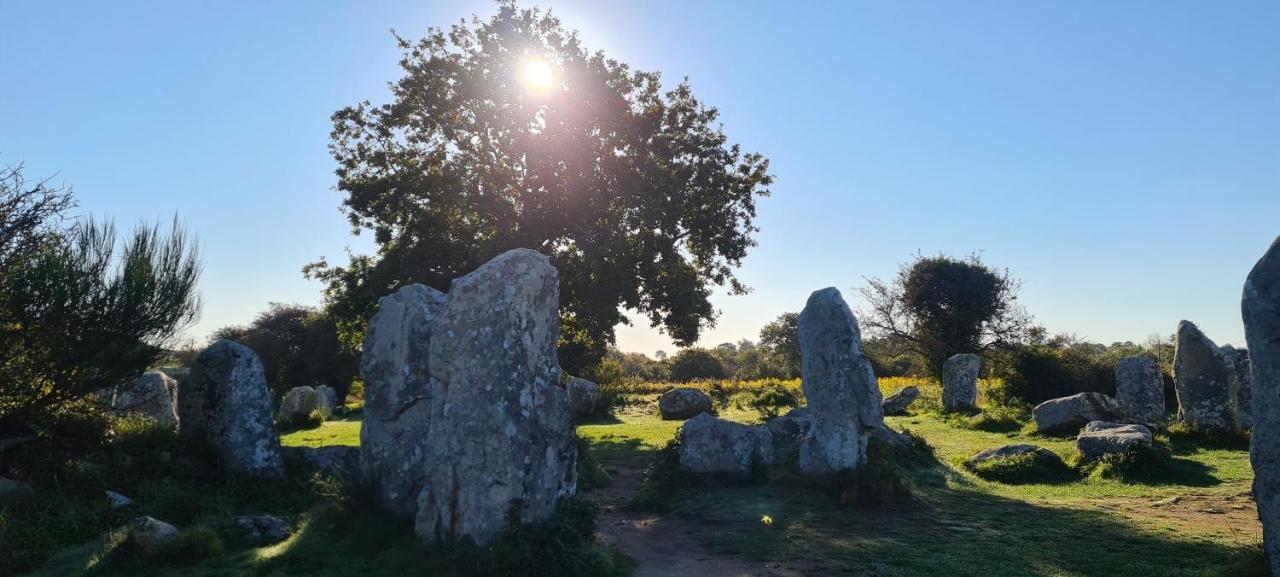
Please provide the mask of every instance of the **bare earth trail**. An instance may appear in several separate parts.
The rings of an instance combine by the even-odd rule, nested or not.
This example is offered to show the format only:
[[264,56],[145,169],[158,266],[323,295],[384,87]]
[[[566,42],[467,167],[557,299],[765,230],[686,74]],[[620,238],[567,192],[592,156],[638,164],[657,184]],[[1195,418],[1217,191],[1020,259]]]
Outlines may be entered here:
[[754,562],[714,553],[706,549],[701,543],[713,529],[669,515],[628,510],[627,503],[640,484],[644,472],[641,468],[628,464],[608,469],[612,478],[609,486],[593,494],[603,506],[598,521],[598,539],[616,547],[637,562],[633,577],[799,577],[822,574],[821,571],[798,568],[790,564]]

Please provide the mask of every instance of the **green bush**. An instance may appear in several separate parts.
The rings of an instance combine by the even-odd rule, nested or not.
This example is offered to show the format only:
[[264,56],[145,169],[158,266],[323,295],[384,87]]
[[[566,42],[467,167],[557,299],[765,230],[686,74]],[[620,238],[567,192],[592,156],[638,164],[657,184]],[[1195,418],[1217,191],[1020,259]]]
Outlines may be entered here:
[[631,507],[640,510],[664,510],[668,507],[673,496],[681,489],[690,484],[690,476],[679,466],[679,445],[677,440],[673,439],[656,452],[644,471],[640,487],[631,501]]
[[741,408],[756,410],[765,421],[778,417],[783,408],[792,408],[800,405],[796,394],[779,382],[773,381],[766,383],[759,388],[740,393],[735,400],[736,404]]
[[1184,421],[1177,421],[1167,426],[1167,431],[1170,441],[1176,443],[1186,443],[1200,446],[1232,450],[1248,450],[1251,442],[1251,431],[1207,431],[1194,429]]
[[1034,453],[1027,453],[999,459],[994,459],[976,463],[966,461],[963,466],[979,477],[991,481],[1008,484],[1058,483],[1078,478],[1072,469],[1059,459],[1048,458]]
[[685,382],[700,379],[721,379],[726,376],[724,367],[718,359],[707,350],[699,348],[690,348],[680,351],[671,361],[671,378],[678,382]]
[[610,481],[610,476],[603,466],[591,451],[590,443],[580,437],[577,440],[577,458],[578,484],[579,488],[591,490],[606,487]]
[[1022,428],[1029,417],[1030,408],[1014,399],[1010,405],[988,405],[982,408],[980,413],[972,415],[953,413],[943,414],[943,418],[947,423],[960,428],[990,432],[1003,433],[1018,431]]
[[1158,440],[1151,446],[1140,445],[1122,453],[1109,454],[1090,462],[1085,462],[1079,453],[1072,458],[1081,474],[1093,478],[1145,482],[1162,482],[1174,477],[1172,453],[1166,444]]
[[914,493],[911,482],[904,466],[899,463],[899,456],[892,447],[873,438],[867,446],[867,462],[851,472],[840,473],[838,481],[841,503],[857,505],[881,505],[911,501]]

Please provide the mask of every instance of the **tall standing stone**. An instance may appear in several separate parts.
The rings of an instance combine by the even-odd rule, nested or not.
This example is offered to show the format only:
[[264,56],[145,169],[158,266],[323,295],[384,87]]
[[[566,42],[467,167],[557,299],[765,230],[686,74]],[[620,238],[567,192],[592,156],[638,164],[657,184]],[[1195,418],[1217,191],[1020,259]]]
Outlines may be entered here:
[[857,320],[837,289],[828,288],[813,292],[797,321],[802,360],[803,387],[812,421],[810,428],[801,443],[798,461],[800,472],[810,474],[822,474],[856,468],[865,462],[867,442],[872,431],[883,425],[882,399],[870,360],[865,356]]
[[1263,545],[1272,575],[1280,577],[1280,239],[1278,237],[1248,276],[1243,289],[1242,312],[1250,358],[1254,426],[1250,451],[1251,462],[1254,473],[1253,494],[1263,528]]
[[1194,429],[1215,432],[1230,432],[1238,429],[1231,371],[1218,346],[1198,329],[1193,323],[1184,320],[1179,323],[1175,336],[1174,379],[1181,419]]
[[944,362],[942,379],[942,397],[944,410],[955,412],[971,412],[977,410],[977,398],[978,394],[977,381],[981,367],[981,358],[974,354],[958,354],[950,357]]
[[181,382],[178,388],[179,431],[184,437],[204,439],[213,445],[226,469],[237,473],[280,477],[284,471],[278,434],[273,424],[270,394],[259,358],[250,348],[228,340],[219,340],[200,354],[189,377]]
[[532,250],[520,249],[505,252],[469,274],[453,281],[446,303],[431,331],[429,368],[440,400],[434,406],[427,435],[426,475],[418,501],[415,528],[420,538],[431,543],[468,537],[484,546],[502,529],[515,501],[519,503],[520,520],[527,523],[546,519],[560,498],[576,492],[576,442],[566,390],[559,386],[560,369],[556,351],[560,324],[558,273],[546,257]]
[[1163,419],[1165,410],[1164,382],[1158,362],[1153,358],[1141,356],[1133,356],[1120,359],[1115,366],[1116,392],[1116,399],[1122,403],[1133,419],[1150,424],[1158,423]]
[[377,312],[370,321],[363,347],[360,369],[365,388],[361,442],[361,455],[366,474],[378,499],[392,514],[411,519],[417,510],[417,498],[423,483],[429,428],[434,408],[432,403],[438,401],[437,385],[431,380],[429,362],[433,324],[446,303],[446,295],[422,284],[412,284],[380,299]]
[[1233,393],[1238,426],[1242,429],[1248,429],[1253,427],[1252,408],[1252,396],[1249,354],[1248,350],[1235,348],[1230,345],[1224,345],[1220,350],[1227,365],[1230,384],[1229,388]]

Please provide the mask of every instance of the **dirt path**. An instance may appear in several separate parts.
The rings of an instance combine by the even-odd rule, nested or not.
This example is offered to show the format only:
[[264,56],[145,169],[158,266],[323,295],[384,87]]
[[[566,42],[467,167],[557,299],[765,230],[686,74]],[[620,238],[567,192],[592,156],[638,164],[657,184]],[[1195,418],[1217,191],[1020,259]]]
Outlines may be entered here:
[[630,511],[626,506],[628,500],[635,492],[641,481],[642,471],[639,467],[624,466],[610,469],[611,479],[609,486],[595,494],[604,508],[598,520],[598,538],[614,546],[634,559],[638,563],[633,577],[802,577],[816,573],[775,563],[757,563],[713,553],[701,545],[706,530],[693,523],[664,514]]

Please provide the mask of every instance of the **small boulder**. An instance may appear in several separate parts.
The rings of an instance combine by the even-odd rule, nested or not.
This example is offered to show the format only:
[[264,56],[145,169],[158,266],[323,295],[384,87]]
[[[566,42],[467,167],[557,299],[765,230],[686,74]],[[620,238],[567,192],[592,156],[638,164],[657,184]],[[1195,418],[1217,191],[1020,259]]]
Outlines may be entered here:
[[148,371],[127,384],[117,387],[111,399],[112,409],[119,412],[127,412],[141,414],[165,423],[177,423],[177,416],[175,402],[177,381],[160,371]]
[[1092,421],[1126,421],[1125,408],[1114,399],[1104,394],[1093,392],[1086,392],[1047,401],[1036,406],[1033,411],[1033,418],[1036,424],[1037,432],[1056,435],[1073,434]]
[[1062,459],[1054,452],[1039,446],[1031,444],[1012,444],[984,450],[969,458],[967,462],[971,465],[1014,457],[1027,454],[1033,454],[1039,459],[1062,464]]
[[712,401],[706,393],[698,389],[690,387],[677,387],[666,392],[659,398],[659,410],[662,420],[684,420],[689,419],[701,413],[712,413]]
[[312,412],[318,410],[320,399],[319,395],[315,389],[309,386],[298,386],[290,389],[282,399],[276,419],[282,426],[286,426],[304,422]]
[[792,469],[797,464],[801,445],[808,433],[811,423],[808,408],[800,407],[791,410],[785,415],[769,420],[762,427],[770,434],[773,451],[772,464]]
[[884,415],[898,415],[905,414],[907,409],[912,403],[918,399],[920,392],[918,387],[913,385],[904,388],[883,400],[882,406]]
[[974,354],[956,354],[946,360],[943,367],[942,384],[942,399],[944,410],[951,412],[962,412],[969,413],[977,410],[977,400],[978,394],[977,381],[981,368],[981,358]]
[[1115,399],[1124,405],[1133,419],[1144,423],[1157,424],[1163,419],[1165,410],[1164,382],[1158,362],[1153,358],[1142,356],[1132,356],[1118,360],[1115,369],[1117,395]]
[[1077,447],[1086,461],[1096,460],[1106,455],[1126,452],[1137,446],[1152,446],[1153,438],[1151,430],[1142,425],[1132,424],[1122,424],[1099,421],[1095,421],[1087,424],[1077,437],[1076,442]]
[[178,529],[172,525],[148,516],[140,516],[131,521],[126,536],[125,543],[133,550],[144,553],[154,552],[164,545],[174,540],[178,535]]
[[769,464],[773,456],[772,438],[766,428],[740,424],[714,417],[706,413],[700,413],[683,424],[677,435],[679,443],[679,461],[682,468],[697,473],[717,473],[739,475],[748,475],[758,464]]
[[134,504],[134,501],[128,497],[120,493],[110,490],[106,490],[105,492],[110,508],[115,509],[125,508]]
[[288,538],[292,534],[293,529],[289,522],[278,517],[266,515],[236,516],[233,521],[234,526],[239,530],[246,541],[257,546],[263,546],[278,543]]
[[0,477],[0,502],[16,501],[30,496],[34,492],[32,488],[29,484],[14,480]]
[[317,410],[321,411],[322,415],[327,419],[332,416],[339,406],[338,392],[332,387],[327,385],[320,385],[315,388],[318,396],[317,403]]
[[591,415],[597,411],[601,398],[601,393],[597,384],[589,380],[569,375],[566,387],[569,395],[569,402],[571,411],[575,417],[581,417]]

